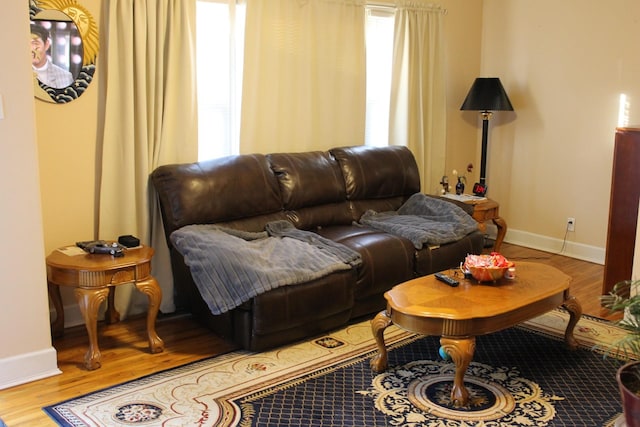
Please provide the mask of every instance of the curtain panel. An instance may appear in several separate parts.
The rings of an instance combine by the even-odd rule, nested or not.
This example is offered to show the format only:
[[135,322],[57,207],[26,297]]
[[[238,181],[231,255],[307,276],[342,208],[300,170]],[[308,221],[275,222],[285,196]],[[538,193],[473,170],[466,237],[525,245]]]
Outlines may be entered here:
[[395,25],[389,133],[390,145],[406,145],[414,154],[420,171],[422,192],[437,194],[439,182],[444,173],[446,150],[446,107],[444,51],[442,31],[443,17],[446,11],[439,6],[415,0],[398,0],[395,21]]
[[241,153],[323,150],[340,145],[364,145],[366,89],[365,84],[365,31],[364,0],[247,0],[242,109],[241,114],[240,147]]
[[[105,101],[100,124],[102,128],[101,137],[99,200],[98,237],[104,239],[116,239],[119,235],[132,234],[140,237],[142,243],[152,246],[156,252],[152,265],[152,273],[158,281],[163,293],[160,309],[163,313],[175,311],[170,263],[156,199],[149,181],[149,175],[160,164],[197,161],[197,120],[195,68],[195,2],[179,0],[106,0],[106,29],[103,44],[103,94]],[[120,286],[116,295],[116,306],[123,315],[147,311],[147,298],[129,287],[127,292]]]

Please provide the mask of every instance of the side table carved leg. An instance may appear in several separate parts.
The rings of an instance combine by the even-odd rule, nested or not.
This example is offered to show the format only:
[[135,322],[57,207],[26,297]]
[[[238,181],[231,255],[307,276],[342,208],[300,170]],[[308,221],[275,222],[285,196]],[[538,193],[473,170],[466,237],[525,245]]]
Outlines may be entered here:
[[85,367],[90,371],[101,367],[101,354],[98,346],[97,333],[97,324],[98,310],[100,306],[107,298],[109,291],[108,287],[94,289],[76,288],[75,293],[78,304],[84,319],[89,338],[89,348],[85,356]]
[[454,381],[451,393],[451,401],[456,406],[464,406],[468,403],[469,397],[469,393],[464,384],[464,376],[475,351],[475,337],[456,339],[455,338],[441,337],[440,343],[446,353],[451,357],[454,362],[456,367]]
[[56,314],[56,319],[51,323],[52,337],[57,338],[64,336],[64,310],[61,297],[59,286],[56,285],[48,281],[48,292],[54,307]]
[[373,333],[378,349],[378,354],[373,357],[370,362],[370,366],[374,372],[379,373],[385,371],[388,366],[388,356],[386,346],[384,340],[384,331],[392,322],[386,311],[379,312],[371,322],[372,333]]
[[148,278],[142,281],[136,282],[135,287],[141,292],[147,295],[149,300],[149,304],[147,316],[147,331],[149,343],[149,346],[151,353],[158,353],[164,351],[164,342],[158,335],[155,328],[155,324],[162,296],[162,292],[155,278],[150,275]]
[[581,305],[578,300],[574,297],[566,293],[565,296],[565,300],[562,306],[569,311],[570,316],[567,327],[565,333],[565,341],[569,348],[573,350],[578,349],[578,344],[575,338],[573,333],[574,329],[582,314],[582,309]]
[[501,217],[497,217],[492,220],[494,224],[495,224],[497,228],[497,232],[496,239],[494,243],[494,251],[499,252],[507,230],[507,225],[505,220]]
[[119,312],[115,309],[115,286],[109,288],[109,293],[108,298],[107,309],[105,313],[105,323],[109,324],[113,324],[119,322],[120,318]]

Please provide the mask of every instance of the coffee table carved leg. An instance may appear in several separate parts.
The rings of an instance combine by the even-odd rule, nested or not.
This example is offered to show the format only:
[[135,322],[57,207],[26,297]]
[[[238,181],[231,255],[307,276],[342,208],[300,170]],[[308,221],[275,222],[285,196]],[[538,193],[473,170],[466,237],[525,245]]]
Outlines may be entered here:
[[59,286],[56,285],[48,281],[48,292],[55,310],[56,314],[56,319],[51,323],[52,337],[57,338],[64,336],[64,310],[61,297]]
[[573,333],[574,329],[582,314],[582,309],[581,305],[577,299],[573,296],[566,294],[566,298],[562,306],[569,312],[570,316],[567,327],[565,333],[565,341],[569,348],[574,349],[578,349],[578,343],[575,338]]
[[388,367],[388,356],[386,346],[384,340],[384,331],[392,322],[386,311],[379,312],[371,322],[372,333],[373,333],[378,349],[378,354],[373,357],[370,362],[370,366],[374,372],[379,373],[385,371]]
[[456,406],[464,406],[468,403],[469,397],[469,393],[464,384],[464,376],[475,351],[475,337],[457,339],[445,337],[441,337],[440,343],[446,353],[451,357],[455,364],[455,374],[454,381],[451,393],[451,401]]
[[147,315],[147,331],[149,343],[149,346],[151,353],[158,353],[164,351],[164,342],[158,335],[155,328],[155,324],[162,296],[162,292],[155,278],[150,275],[148,278],[142,281],[136,282],[135,287],[141,292],[148,296],[149,304]]
[[89,338],[89,348],[85,356],[85,367],[90,371],[101,367],[101,354],[98,346],[97,333],[97,324],[98,310],[101,304],[107,299],[109,292],[108,287],[94,289],[76,288],[75,293],[78,304],[84,319]]

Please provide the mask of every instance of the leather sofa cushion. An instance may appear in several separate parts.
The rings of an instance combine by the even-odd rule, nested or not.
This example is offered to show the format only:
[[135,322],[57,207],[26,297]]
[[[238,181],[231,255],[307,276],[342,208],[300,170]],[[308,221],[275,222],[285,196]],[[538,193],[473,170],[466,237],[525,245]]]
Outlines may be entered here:
[[297,229],[312,230],[321,227],[330,225],[347,224],[352,223],[352,217],[350,213],[349,204],[343,201],[343,202],[326,205],[304,208],[293,211],[286,211],[286,218],[295,225]]
[[335,148],[330,151],[340,166],[344,178],[347,197],[350,201],[365,199],[381,199],[402,196],[408,197],[420,191],[420,181],[418,168],[412,153],[406,147],[400,146],[377,147],[361,146],[351,147]]
[[252,328],[254,334],[259,335],[282,331],[298,326],[311,323],[324,318],[329,318],[336,314],[342,313],[344,323],[349,319],[354,302],[354,292],[353,283],[355,279],[355,272],[351,270],[343,270],[303,284],[279,287],[268,292],[257,296],[252,301]]
[[352,220],[341,171],[335,159],[327,152],[313,151],[315,152],[271,154],[266,156],[274,173],[278,180],[283,202],[287,217],[298,229],[311,229],[317,226],[336,224],[349,224]]
[[314,152],[279,154],[268,154],[267,158],[275,175],[279,182],[284,208],[290,210],[342,201],[346,198],[344,185],[340,169],[334,159],[327,152],[314,151]]
[[183,226],[191,224],[222,223],[269,215],[283,212],[278,181],[274,175],[265,156],[260,154],[252,154],[226,157],[197,163],[159,166],[152,174],[152,179],[161,201],[165,230],[167,235]]
[[395,285],[414,278],[414,259],[415,249],[412,243],[407,239],[367,227],[352,225],[319,228],[316,233],[342,244],[358,252],[362,257],[362,264],[358,269],[358,275],[355,287],[355,300],[365,299],[373,295],[380,295]]

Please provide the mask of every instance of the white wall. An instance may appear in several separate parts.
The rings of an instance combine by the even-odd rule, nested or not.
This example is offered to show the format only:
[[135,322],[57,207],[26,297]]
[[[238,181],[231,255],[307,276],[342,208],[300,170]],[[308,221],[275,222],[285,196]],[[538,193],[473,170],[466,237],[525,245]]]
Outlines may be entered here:
[[58,373],[55,349],[51,345],[44,250],[41,206],[35,130],[34,100],[29,55],[29,34],[28,3],[24,1],[3,2],[3,11],[0,17],[0,50],[4,59],[0,68],[0,93],[4,118],[0,119],[0,196],[2,203],[0,214],[0,233],[3,241],[0,247],[0,269],[2,273],[0,287],[0,389]]
[[561,248],[567,216],[576,218],[575,232],[568,235],[568,253],[580,258],[603,262],[607,228],[614,135],[618,120],[620,94],[625,93],[631,100],[629,125],[640,124],[640,58],[637,41],[640,30],[640,3],[636,0],[612,0],[605,2],[594,0],[484,0],[481,74],[500,77],[514,105],[515,113],[496,113],[490,127],[488,174],[490,195],[501,203],[501,213],[508,223],[507,241],[555,251]]

